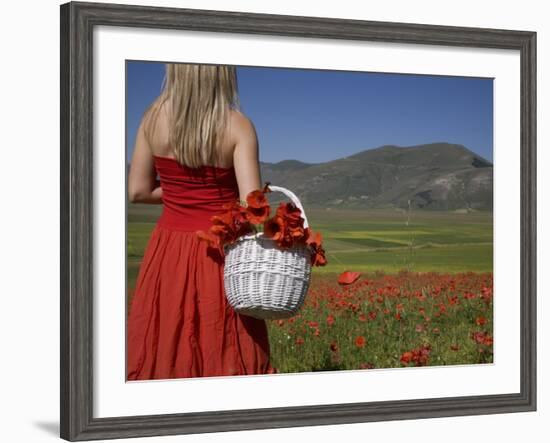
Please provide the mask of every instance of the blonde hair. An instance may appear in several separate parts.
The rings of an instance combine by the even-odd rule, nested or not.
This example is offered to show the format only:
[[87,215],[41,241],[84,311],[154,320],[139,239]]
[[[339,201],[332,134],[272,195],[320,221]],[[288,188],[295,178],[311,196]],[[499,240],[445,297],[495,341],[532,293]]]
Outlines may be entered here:
[[148,127],[145,132],[147,139],[155,123],[160,109],[163,103],[167,101],[170,109],[169,118],[169,141],[175,157],[179,163],[191,167],[199,167],[205,164],[217,164],[220,151],[217,147],[222,141],[225,135],[228,124],[231,107],[240,108],[235,66],[207,65],[171,63],[166,65],[166,69],[159,97],[151,105],[145,114],[151,114]]

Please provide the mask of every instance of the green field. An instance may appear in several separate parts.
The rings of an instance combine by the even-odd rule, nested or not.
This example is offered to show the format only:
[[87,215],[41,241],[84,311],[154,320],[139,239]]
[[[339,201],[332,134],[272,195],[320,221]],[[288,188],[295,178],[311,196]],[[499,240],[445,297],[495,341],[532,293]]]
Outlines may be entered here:
[[326,267],[320,268],[321,272],[340,272],[349,268],[359,271],[374,271],[378,270],[388,273],[396,272],[403,269],[411,271],[463,272],[468,271],[482,272],[492,271],[493,261],[493,240],[492,213],[485,212],[467,213],[421,211],[404,212],[392,210],[337,210],[309,209],[308,219],[312,228],[322,233],[329,263]]
[[[403,270],[415,272],[491,272],[493,267],[493,217],[491,212],[460,213],[456,212],[413,211],[409,213],[395,210],[381,210],[323,209],[309,208],[306,213],[312,230],[321,232],[328,262],[327,266],[314,268],[315,273],[338,273],[348,269],[363,272],[381,271],[387,273],[393,273]],[[160,207],[149,205],[128,205],[128,277],[129,288],[133,286],[144,250],[159,213]]]

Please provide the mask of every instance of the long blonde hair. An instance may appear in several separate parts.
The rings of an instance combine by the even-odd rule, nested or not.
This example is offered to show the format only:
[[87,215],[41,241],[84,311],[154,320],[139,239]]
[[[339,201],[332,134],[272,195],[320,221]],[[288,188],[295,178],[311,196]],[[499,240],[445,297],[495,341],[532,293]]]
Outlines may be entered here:
[[145,132],[147,137],[155,123],[162,104],[167,101],[170,105],[169,122],[169,135],[170,145],[177,160],[181,164],[191,167],[199,167],[205,164],[217,164],[220,150],[217,146],[222,142],[228,126],[229,116],[231,107],[240,109],[236,72],[235,66],[168,63],[166,69],[159,97],[154,101],[146,112],[151,115]]

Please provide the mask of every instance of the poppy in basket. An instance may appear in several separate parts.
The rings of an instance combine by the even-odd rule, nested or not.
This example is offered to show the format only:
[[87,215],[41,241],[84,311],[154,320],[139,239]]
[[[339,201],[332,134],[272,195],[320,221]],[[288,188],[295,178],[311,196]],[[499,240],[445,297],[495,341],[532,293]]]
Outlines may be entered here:
[[253,229],[249,222],[245,218],[243,222],[242,217],[231,208],[226,212],[225,212],[220,215],[214,215],[210,220],[214,223],[210,229],[211,233],[220,237],[220,240],[223,244],[228,243],[232,243],[240,236],[250,233]]
[[288,225],[294,227],[303,226],[304,219],[301,216],[301,211],[294,203],[290,202],[282,202],[276,210],[276,214],[284,218]]
[[291,202],[286,203],[282,202],[277,209],[275,215],[264,222],[264,234],[268,237],[276,241],[277,245],[281,248],[288,248],[295,244],[305,244],[309,233],[304,227],[304,220],[301,215],[301,210]]
[[209,229],[209,231],[198,230],[200,231],[196,231],[197,236],[202,240],[207,241],[209,245],[216,247],[221,247],[221,244],[220,237],[211,233]]
[[308,236],[306,242],[312,250],[312,265],[321,266],[326,265],[327,261],[325,257],[325,252],[322,246],[322,240],[321,233],[317,232],[313,233],[308,226]]
[[277,210],[277,214],[281,215],[286,222],[287,231],[291,239],[301,243],[306,242],[309,232],[304,229],[304,220],[301,215],[301,210],[297,207],[291,202],[287,203],[281,203]]
[[212,225],[210,229],[211,233],[219,237],[221,243],[228,243],[232,241],[235,237],[235,233],[233,227],[233,221],[232,217],[230,213],[224,213],[222,214],[211,217]]
[[281,241],[284,235],[285,225],[283,218],[279,216],[275,216],[265,221],[263,226],[264,228],[264,233],[267,237],[271,238],[276,241]]
[[269,203],[262,190],[254,190],[249,193],[246,198],[247,204],[246,210],[249,221],[254,224],[259,224],[263,223],[269,217],[270,209]]
[[232,223],[232,230],[234,231],[235,239],[243,235],[249,234],[254,231],[253,227],[249,218],[247,209],[245,208],[236,201],[232,201],[232,202],[224,204],[222,207],[226,210],[225,214],[228,214],[231,219]]
[[207,241],[211,245],[219,248],[224,244],[233,243],[236,239],[253,231],[253,228],[247,217],[245,209],[236,202],[231,202],[222,206],[226,211],[220,214],[211,217],[212,225],[207,232],[200,230],[196,232],[199,238]]
[[292,202],[281,202],[274,215],[270,217],[271,208],[265,194],[272,192],[267,181],[263,189],[252,190],[246,197],[246,203],[238,200],[223,205],[224,213],[211,217],[212,225],[207,232],[200,230],[196,232],[199,238],[217,247],[221,247],[226,244],[232,243],[240,237],[263,229],[263,234],[268,238],[273,239],[280,248],[288,248],[296,244],[308,245],[311,252],[311,265],[323,266],[327,263],[324,250],[321,244],[321,234],[316,231],[315,235],[309,227],[305,228],[301,209]]

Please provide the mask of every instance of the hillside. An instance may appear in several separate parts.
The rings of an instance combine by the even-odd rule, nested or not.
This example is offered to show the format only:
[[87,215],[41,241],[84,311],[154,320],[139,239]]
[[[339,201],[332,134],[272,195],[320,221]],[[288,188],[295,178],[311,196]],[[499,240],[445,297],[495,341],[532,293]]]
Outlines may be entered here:
[[434,143],[407,147],[388,145],[362,151],[350,156],[323,163],[310,164],[294,160],[286,160],[276,163],[261,162],[262,181],[285,187],[296,193],[303,203],[309,206],[359,208],[407,208],[409,199],[412,208],[448,210],[464,209],[473,210],[493,210],[493,165],[464,146],[446,143]]

